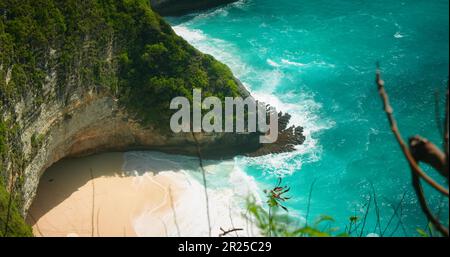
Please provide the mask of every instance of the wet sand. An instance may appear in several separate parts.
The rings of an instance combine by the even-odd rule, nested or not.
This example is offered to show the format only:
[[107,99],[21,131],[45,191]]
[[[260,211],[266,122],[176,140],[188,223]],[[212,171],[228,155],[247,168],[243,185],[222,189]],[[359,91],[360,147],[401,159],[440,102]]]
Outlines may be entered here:
[[[108,153],[80,159],[73,159],[61,161],[46,171],[42,176],[36,198],[29,212],[28,221],[32,226],[35,235],[40,236],[136,236],[133,226],[133,219],[141,213],[144,209],[153,208],[163,212],[170,210],[170,204],[168,200],[168,188],[171,188],[173,200],[176,196],[178,180],[183,178],[176,175],[156,174],[150,179],[136,183],[134,176],[128,176],[121,170],[123,163],[123,153]],[[155,224],[153,231],[154,236],[163,235],[164,230],[159,225]]]
[[[204,187],[185,173],[178,171],[165,170],[158,168],[145,167],[146,171],[138,174],[123,171],[124,159],[124,153],[107,153],[94,156],[60,161],[47,170],[42,176],[36,197],[30,209],[27,221],[32,227],[36,236],[144,236],[208,236],[208,229],[204,193]],[[229,190],[218,192],[211,190],[210,195],[211,228],[213,236],[219,235],[220,227],[229,228],[236,226],[244,227],[249,225],[241,218],[243,214],[238,211],[231,212],[224,203],[233,197],[233,192]],[[232,216],[236,217],[233,224]]]

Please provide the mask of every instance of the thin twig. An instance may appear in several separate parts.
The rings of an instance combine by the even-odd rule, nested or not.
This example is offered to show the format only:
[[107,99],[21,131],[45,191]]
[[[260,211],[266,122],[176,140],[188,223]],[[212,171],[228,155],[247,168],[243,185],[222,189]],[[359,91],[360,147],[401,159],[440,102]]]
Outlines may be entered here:
[[397,231],[401,224],[402,224],[400,218],[396,225],[393,231],[391,232],[390,237],[394,237],[393,236]]
[[438,209],[438,210],[436,214],[437,217],[439,218],[441,215],[443,207],[445,197],[441,195],[439,202]]
[[227,235],[227,234],[239,231],[243,231],[243,229],[241,228],[234,228],[229,230],[225,230],[222,228],[219,229],[223,232],[220,235],[219,233],[219,237],[222,237]]
[[[398,223],[399,223],[401,227],[405,237],[409,236],[408,235],[408,234],[402,219],[403,219],[403,210],[404,208],[402,204],[400,207],[400,213],[397,213],[396,215],[398,219]],[[393,235],[392,233],[391,238]]]
[[247,233],[247,237],[250,237],[249,220],[248,222],[249,216],[248,209],[247,207],[246,212],[247,213],[243,214],[245,218],[246,226]]
[[373,185],[373,183],[369,183],[371,184],[372,193],[374,198],[374,202],[376,214],[377,220],[376,225],[374,231],[378,230],[377,229],[378,227],[380,235],[382,238],[383,236],[383,234],[381,230],[381,226],[380,211],[377,200],[377,195]]
[[92,203],[91,220],[91,237],[94,237],[94,222],[95,204],[95,187],[93,173],[92,169],[91,167],[90,172],[92,188]]
[[169,185],[169,196],[171,205],[172,213],[173,211],[174,222],[177,232],[178,237],[181,237],[179,225],[178,225],[176,213],[173,201],[171,188]]
[[397,206],[394,208],[394,212],[388,222],[384,230],[383,229],[383,234],[385,234],[390,225],[397,213],[403,202],[406,195],[406,190],[403,194],[401,199]]
[[[232,216],[231,208],[231,204],[230,202],[229,209],[229,214],[230,222],[233,228],[235,227]],[[235,233],[236,237],[240,237],[239,236],[236,230]]]
[[[444,235],[448,236],[448,229],[444,227],[436,217],[432,213],[425,198],[423,190],[420,181],[420,177],[424,180],[437,190],[448,197],[449,195],[448,190],[436,182],[423,171],[419,166],[416,160],[412,154],[409,148],[404,141],[397,126],[396,120],[393,115],[393,110],[390,105],[388,96],[384,88],[384,82],[381,78],[381,74],[378,63],[377,65],[376,80],[378,88],[379,93],[383,101],[384,107],[386,113],[393,132],[409,164],[411,170],[413,186],[419,201],[421,207],[426,216],[436,229]],[[448,139],[448,131],[446,127],[446,135],[444,141]],[[444,143],[447,144],[448,140]],[[445,115],[448,116],[448,113]],[[448,153],[447,158],[448,160]]]
[[309,217],[310,209],[311,202],[313,189],[315,184],[317,180],[316,178],[312,183],[310,187],[308,198],[307,209],[307,211],[305,219],[306,226],[308,226],[308,221]]
[[360,235],[358,236],[362,237],[366,225],[367,219],[369,213],[372,200],[372,196],[370,193],[369,200],[369,201],[367,205],[366,211],[364,216],[363,223],[360,233]]
[[202,177],[203,181],[205,198],[206,204],[207,213],[208,229],[208,234],[210,238],[211,236],[211,222],[210,217],[209,202],[209,198],[207,190],[207,186],[206,173],[203,164],[203,160],[199,144],[194,132],[192,132],[193,139],[194,139],[197,151],[198,159],[199,159],[199,163],[202,173]]
[[353,217],[350,217],[350,222],[348,230],[348,234],[350,235],[352,234],[354,230],[352,230],[353,225],[354,223],[356,227],[357,217],[357,211],[355,206],[355,209]]
[[420,182],[420,178],[415,174],[413,172],[413,179],[412,177],[413,182],[413,186],[419,201],[421,207],[427,218],[439,232],[448,237],[449,233],[448,229],[441,224],[438,218],[434,216],[429,207],[424,194],[422,186]]
[[160,220],[163,225],[165,233],[165,237],[168,237],[168,231],[166,223],[165,224],[164,220],[160,219]]
[[97,237],[100,237],[99,224],[99,218],[100,212],[100,208],[97,209],[96,221],[97,225],[96,227],[97,229],[96,228],[97,233]]
[[271,209],[272,211],[272,208],[269,204],[268,217],[269,225],[268,236],[271,237],[272,235],[272,214]]
[[391,127],[391,129],[400,147],[410,166],[412,171],[423,179],[434,188],[440,192],[448,197],[449,195],[449,191],[430,177],[420,168],[403,139],[398,128],[397,123],[393,115],[393,109],[390,104],[388,96],[384,88],[384,82],[381,78],[381,73],[378,67],[376,74],[376,81],[378,88],[379,93],[383,101],[384,109]]
[[403,223],[403,205],[400,205],[400,214],[398,211],[394,213],[395,217],[397,217],[398,221],[396,226],[394,230],[392,232],[390,236],[391,237],[393,236],[398,229],[398,227],[401,227],[404,234],[404,236],[408,236],[407,235],[406,229]]
[[[436,211],[436,217],[439,221],[441,213],[442,209],[442,205],[444,201],[445,197],[441,195],[441,197],[439,201],[437,213]],[[423,230],[429,230],[431,236],[432,234],[432,232],[430,228],[430,223],[427,219],[427,224],[425,225]]]

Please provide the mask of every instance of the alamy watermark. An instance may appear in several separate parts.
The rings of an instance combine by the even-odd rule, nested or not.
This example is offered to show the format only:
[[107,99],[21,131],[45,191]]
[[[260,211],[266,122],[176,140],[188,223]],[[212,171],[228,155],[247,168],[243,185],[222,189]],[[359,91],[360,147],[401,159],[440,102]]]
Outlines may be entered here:
[[[177,133],[184,132],[208,132],[244,133],[261,132],[260,143],[267,144],[276,142],[278,138],[278,113],[274,107],[267,107],[264,103],[256,101],[251,95],[245,99],[238,97],[225,97],[225,104],[218,97],[208,97],[202,100],[202,96],[201,89],[193,89],[192,112],[191,111],[191,104],[188,98],[184,97],[177,97],[172,100],[170,104],[170,109],[179,111],[172,115],[170,122],[170,126],[173,132]],[[210,110],[204,115],[202,115],[202,110]],[[225,114],[225,119],[222,118]],[[269,118],[269,123],[266,122]]]

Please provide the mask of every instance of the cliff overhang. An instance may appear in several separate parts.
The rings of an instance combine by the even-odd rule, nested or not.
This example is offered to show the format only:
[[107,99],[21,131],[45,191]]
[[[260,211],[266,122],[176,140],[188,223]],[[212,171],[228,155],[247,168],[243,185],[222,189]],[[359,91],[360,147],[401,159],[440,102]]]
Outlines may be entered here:
[[[186,155],[197,155],[197,146],[201,149],[203,157],[221,159],[241,155],[256,156],[291,151],[305,140],[301,127],[288,126],[290,115],[279,114],[279,135],[277,143],[268,145],[259,144],[259,133],[199,133],[195,137],[189,133],[174,134],[163,126],[168,117],[168,104],[173,96],[186,95],[199,83],[210,95],[233,96],[249,96],[248,92],[225,65],[217,61],[211,56],[203,54],[176,35],[168,24],[150,9],[147,1],[115,1],[99,4],[95,1],[77,1],[75,5],[60,1],[49,0],[47,9],[41,10],[38,1],[24,0],[19,4],[9,0],[0,19],[0,110],[0,175],[6,187],[17,200],[21,215],[25,216],[35,196],[41,175],[53,164],[62,159],[110,151],[153,150]],[[31,6],[28,12],[23,12],[22,8]],[[29,31],[30,22],[35,31]]]
[[[25,168],[25,177],[23,189],[23,214],[25,215],[34,198],[41,175],[54,163],[64,158],[79,157],[103,152],[141,150],[153,150],[167,153],[197,156],[197,146],[205,159],[227,159],[239,155],[258,156],[295,150],[293,146],[303,144],[304,138],[301,127],[287,127],[290,118],[289,114],[279,114],[279,140],[273,144],[263,145],[259,143],[259,133],[195,133],[195,139],[192,133],[175,133],[151,126],[144,126],[133,118],[120,104],[118,100],[106,93],[89,92],[83,96],[78,96],[70,104],[63,107],[53,101],[42,106],[42,111],[35,121],[22,132],[22,142],[31,142],[24,145],[24,152],[34,156]],[[38,145],[33,145],[32,140],[37,135],[44,135]]]

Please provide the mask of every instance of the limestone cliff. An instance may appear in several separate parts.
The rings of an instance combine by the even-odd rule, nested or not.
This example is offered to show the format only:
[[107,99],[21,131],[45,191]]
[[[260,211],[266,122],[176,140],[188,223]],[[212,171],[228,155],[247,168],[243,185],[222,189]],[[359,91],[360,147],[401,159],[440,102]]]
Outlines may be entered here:
[[[190,155],[196,154],[196,145],[191,134],[174,134],[167,128],[170,115],[169,102],[173,97],[183,95],[191,97],[192,88],[201,87],[204,93],[220,97],[229,96],[247,96],[247,92],[226,66],[218,62],[212,57],[201,53],[175,34],[167,23],[151,10],[147,0],[105,2],[101,1],[58,0],[24,0],[19,4],[13,0],[5,0],[0,3],[0,115],[0,173],[6,187],[13,195],[21,214],[25,216],[34,198],[40,177],[47,168],[60,159],[106,151],[122,151],[136,149],[147,149]],[[301,128],[287,128],[288,115],[282,115],[280,121],[280,143],[262,147],[258,142],[259,134],[200,133],[196,137],[205,156],[222,158],[251,153],[258,155],[292,150],[294,144],[301,144],[304,139]],[[2,202],[0,212],[0,223],[4,222],[6,204]]]

